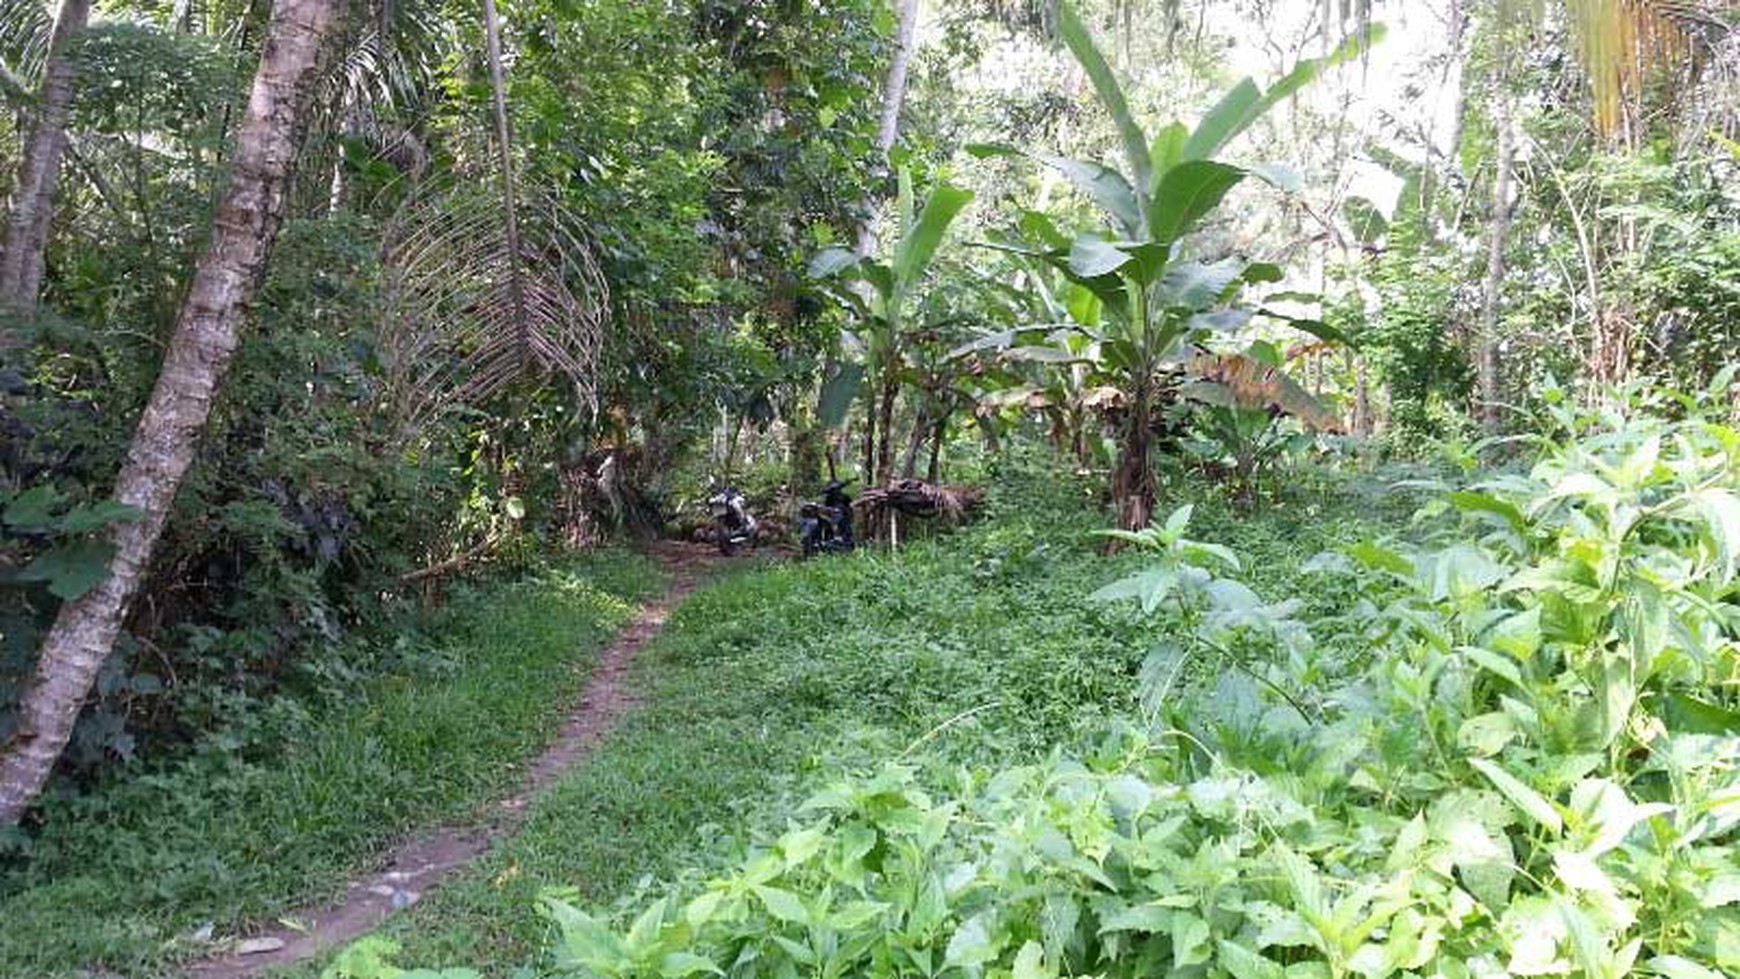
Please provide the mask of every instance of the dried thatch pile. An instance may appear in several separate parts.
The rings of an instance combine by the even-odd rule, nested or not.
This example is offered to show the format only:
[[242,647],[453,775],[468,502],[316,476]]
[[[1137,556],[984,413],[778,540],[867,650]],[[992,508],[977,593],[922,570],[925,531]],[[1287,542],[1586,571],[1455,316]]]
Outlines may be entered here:
[[938,485],[915,479],[899,479],[887,486],[865,490],[853,505],[866,526],[875,527],[891,513],[927,519],[941,516],[950,523],[962,523],[983,501],[984,491],[976,487]]

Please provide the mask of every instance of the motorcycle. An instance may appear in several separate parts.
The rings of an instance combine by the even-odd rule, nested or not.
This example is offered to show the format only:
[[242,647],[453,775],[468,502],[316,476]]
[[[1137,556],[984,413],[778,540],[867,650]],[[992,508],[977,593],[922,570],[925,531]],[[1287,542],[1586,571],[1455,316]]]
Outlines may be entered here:
[[820,553],[840,553],[852,551],[855,547],[852,524],[853,518],[851,497],[845,493],[846,482],[834,480],[825,487],[823,502],[805,502],[800,509],[800,539],[803,557],[807,558]]
[[723,486],[718,488],[708,497],[707,502],[715,523],[714,538],[721,554],[728,557],[734,554],[737,548],[742,545],[754,546],[757,542],[758,524],[755,518],[749,511],[747,498],[735,487]]

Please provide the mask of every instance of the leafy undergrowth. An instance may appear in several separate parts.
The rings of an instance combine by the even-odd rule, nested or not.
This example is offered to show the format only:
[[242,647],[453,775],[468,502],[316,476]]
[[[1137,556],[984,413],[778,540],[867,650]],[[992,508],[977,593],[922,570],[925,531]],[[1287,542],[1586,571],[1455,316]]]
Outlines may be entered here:
[[592,657],[631,614],[634,600],[657,589],[658,573],[652,561],[610,551],[570,561],[516,583],[486,584],[416,622],[394,641],[370,645],[326,660],[325,700],[312,706],[284,700],[179,762],[148,771],[128,771],[92,794],[51,804],[43,831],[7,860],[0,890],[0,975],[46,977],[96,967],[146,976],[198,948],[180,938],[211,922],[218,932],[336,892],[353,869],[410,827],[469,818],[479,803],[506,792],[518,777],[515,766],[541,747],[578,690]]
[[[917,976],[974,979],[1170,976],[1209,979],[1480,979],[1507,976],[1712,978],[1740,974],[1740,600],[1740,430],[1699,420],[1582,416],[1559,410],[1563,442],[1541,441],[1533,469],[1440,488],[1413,531],[1420,544],[1364,541],[1312,560],[1303,569],[1350,601],[1341,615],[1243,583],[1244,564],[1185,508],[1129,540],[1147,560],[1095,597],[1142,610],[1173,626],[1144,658],[1133,684],[1139,701],[1099,737],[1033,761],[1010,749],[952,769],[908,757],[843,768],[721,871],[705,860],[607,911],[598,894],[546,892],[539,903],[552,932],[544,953],[518,975],[678,979],[682,977]],[[366,979],[399,977],[380,942],[355,949],[331,974]],[[1211,692],[1224,701],[1207,709],[1189,696]],[[1075,696],[1064,671],[1057,695]]]
[[[540,800],[523,831],[470,873],[386,927],[385,938],[403,947],[396,960],[427,965],[488,962],[487,975],[514,976],[516,964],[538,959],[550,927],[537,913],[538,898],[556,888],[581,905],[636,904],[656,882],[722,871],[767,833],[781,830],[806,795],[840,772],[898,755],[937,774],[960,764],[1037,762],[1059,743],[1076,742],[1136,706],[1136,679],[1145,652],[1175,627],[1122,606],[1084,602],[1085,593],[1144,562],[1140,554],[1101,558],[1093,532],[1102,519],[1074,488],[1045,468],[1025,480],[1020,473],[994,473],[991,512],[982,524],[955,536],[914,543],[894,555],[866,553],[735,575],[708,588],[683,605],[640,661],[638,679],[649,699],[581,769]],[[1268,579],[1296,583],[1300,563],[1319,550],[1379,532],[1368,508],[1340,499],[1240,516],[1211,505],[1199,507],[1201,524],[1241,543]],[[351,952],[353,965],[367,956],[370,945]]]

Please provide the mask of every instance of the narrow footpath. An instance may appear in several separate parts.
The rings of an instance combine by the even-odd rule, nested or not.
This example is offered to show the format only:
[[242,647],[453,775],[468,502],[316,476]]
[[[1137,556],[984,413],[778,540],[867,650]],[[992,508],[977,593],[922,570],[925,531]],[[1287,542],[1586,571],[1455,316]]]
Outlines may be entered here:
[[670,612],[725,561],[711,546],[661,541],[649,550],[668,576],[663,596],[645,605],[603,651],[559,735],[529,763],[520,790],[492,804],[487,818],[479,824],[433,828],[407,838],[388,852],[378,871],[352,882],[343,898],[335,903],[281,914],[276,925],[236,942],[224,955],[191,963],[184,972],[191,979],[235,979],[257,975],[265,970],[305,962],[374,930],[396,911],[414,905],[432,889],[486,853],[493,845],[517,832],[534,797],[586,760],[597,745],[638,702],[628,682],[630,669],[639,652],[660,633]]

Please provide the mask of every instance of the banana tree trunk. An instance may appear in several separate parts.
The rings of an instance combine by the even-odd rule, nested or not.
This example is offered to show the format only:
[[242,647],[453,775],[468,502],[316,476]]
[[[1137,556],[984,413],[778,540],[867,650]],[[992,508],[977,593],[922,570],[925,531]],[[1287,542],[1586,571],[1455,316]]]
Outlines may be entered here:
[[139,510],[139,519],[115,527],[108,577],[91,592],[62,606],[41,648],[35,673],[20,702],[18,735],[0,758],[0,826],[15,824],[47,780],[68,739],[97,672],[109,654],[142,580],[181,482],[193,460],[222,377],[237,346],[243,320],[254,299],[279,227],[290,170],[297,157],[322,45],[337,21],[341,0],[278,0],[236,143],[226,189],[213,218],[211,238],[201,258],[169,344],[160,376],[140,421],[116,484],[115,499]]
[[1119,527],[1128,530],[1141,530],[1151,522],[1157,496],[1157,487],[1152,468],[1150,419],[1152,394],[1148,384],[1142,382],[1132,393],[1119,462],[1113,481],[1113,497],[1119,512]]
[[943,446],[947,435],[947,427],[954,409],[952,405],[938,417],[932,429],[929,459],[927,469],[927,479],[933,486],[941,483],[941,459]]
[[[44,272],[46,243],[52,221],[54,199],[62,158],[67,146],[67,127],[77,68],[67,52],[72,40],[87,26],[92,0],[62,0],[51,34],[34,122],[22,153],[11,207],[0,243],[0,306],[23,310],[35,308]],[[0,332],[0,347],[10,346],[13,340]]]
[[879,397],[877,427],[877,446],[875,477],[878,485],[887,485],[892,479],[895,461],[893,456],[892,437],[894,425],[894,410],[898,392],[898,379],[891,368],[885,372]]

